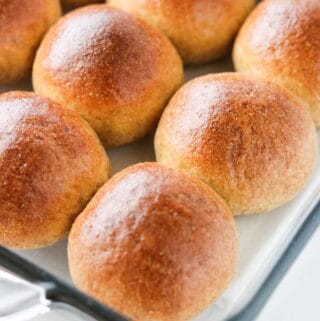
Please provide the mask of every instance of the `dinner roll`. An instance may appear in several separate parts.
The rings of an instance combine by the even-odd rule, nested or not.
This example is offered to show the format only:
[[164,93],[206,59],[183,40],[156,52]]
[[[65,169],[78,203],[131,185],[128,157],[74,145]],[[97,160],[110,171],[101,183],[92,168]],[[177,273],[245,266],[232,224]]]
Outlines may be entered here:
[[60,7],[59,0],[0,0],[0,85],[7,85],[18,81],[28,74],[31,69],[36,50],[43,36],[50,26],[57,20],[60,15]]
[[257,8],[248,19],[242,29],[235,44],[233,58],[237,70],[253,74],[270,79],[287,88],[303,99],[308,106],[316,125],[320,126],[320,0],[305,0],[301,1],[283,0],[264,0]]
[[188,320],[212,303],[223,291],[234,275],[237,253],[237,236],[235,224],[231,212],[223,200],[202,182],[174,170],[163,167],[155,163],[142,163],[128,168],[119,173],[102,187],[73,225],[69,238],[68,251],[70,269],[73,280],[81,289],[134,321],[183,321]]
[[74,8],[86,5],[102,2],[104,2],[104,0],[61,0],[63,6],[67,9],[74,9]]
[[170,42],[156,29],[148,25],[144,22],[120,10],[103,5],[91,5],[72,12],[60,20],[51,30],[45,38],[37,54],[33,75],[33,83],[36,92],[49,97],[78,112],[87,120],[96,131],[106,146],[116,146],[128,143],[142,137],[155,127],[162,111],[169,99],[182,82],[183,72],[181,60]]
[[235,73],[225,73],[200,77],[186,84],[173,98],[163,115],[156,133],[155,146],[157,160],[164,164],[181,169],[202,179],[224,198],[235,214],[249,214],[267,211],[280,206],[292,199],[305,184],[314,168],[317,154],[317,140],[315,128],[309,114],[298,99],[287,90],[267,81]]
[[108,179],[109,162],[104,150],[95,134],[88,124],[74,112],[67,110],[47,99],[28,92],[10,92],[0,96],[0,244],[11,247],[28,249],[47,246],[61,239],[69,230],[73,221],[95,192]]
[[182,1],[174,0],[142,0],[138,1],[122,0],[109,0],[108,3],[112,6],[120,8],[145,19],[149,22],[163,31],[171,40],[178,50],[185,63],[203,63],[214,59],[219,58],[225,54],[230,44],[245,18],[254,6],[255,0],[249,0],[186,0]]

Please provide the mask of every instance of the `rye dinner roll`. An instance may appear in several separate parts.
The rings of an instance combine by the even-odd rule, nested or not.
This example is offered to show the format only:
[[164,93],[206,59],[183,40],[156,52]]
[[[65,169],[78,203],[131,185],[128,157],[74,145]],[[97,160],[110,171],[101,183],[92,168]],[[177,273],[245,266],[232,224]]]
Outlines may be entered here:
[[219,297],[234,275],[237,253],[237,233],[233,217],[230,210],[220,196],[200,181],[176,170],[167,168],[155,163],[143,163],[129,167],[117,174],[99,190],[83,212],[75,221],[69,237],[68,251],[70,271],[75,284],[81,289],[134,321],[178,321],[189,320]]
[[140,20],[120,10],[111,8],[106,5],[92,5],[73,11],[61,19],[50,31],[45,38],[37,54],[33,72],[33,84],[36,92],[49,97],[65,106],[75,110],[83,116],[96,131],[105,145],[110,146],[119,146],[139,139],[155,127],[166,104],[172,95],[181,84],[183,77],[183,69],[181,60],[171,43],[160,31]]
[[30,92],[12,92],[0,95],[0,244],[9,247],[26,249],[42,247],[50,245],[64,237],[69,230],[73,221],[99,187],[108,179],[109,167],[109,162],[105,152],[96,135],[89,125],[78,115],[45,98],[36,95]]
[[264,0],[249,17],[245,23],[236,41],[233,56],[235,67],[239,71],[260,76],[274,81],[290,90],[304,100],[311,113],[316,126],[320,127],[320,0]]
[[32,65],[36,50],[42,38],[48,29],[60,16],[60,5],[59,0],[0,0],[0,85],[8,85],[18,81],[25,77],[31,70]]
[[122,9],[140,17],[162,30],[170,39],[177,48],[185,63],[201,63],[210,61],[219,58],[225,54],[242,23],[255,4],[254,0],[191,0],[141,0],[137,1],[127,0],[109,0],[108,4]]
[[265,80],[235,73],[206,75],[193,80],[180,89],[172,99],[162,116],[155,137],[155,148],[157,161],[171,167],[178,168],[196,176],[205,182],[223,197],[235,214],[250,214],[268,211],[280,206],[292,199],[306,183],[315,166],[317,154],[317,136],[311,117],[300,101],[288,90]]

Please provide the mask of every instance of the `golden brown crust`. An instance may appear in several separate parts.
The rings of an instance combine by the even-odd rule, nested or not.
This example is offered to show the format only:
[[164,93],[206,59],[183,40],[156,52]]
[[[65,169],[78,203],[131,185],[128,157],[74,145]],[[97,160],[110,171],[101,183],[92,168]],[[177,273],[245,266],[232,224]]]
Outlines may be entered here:
[[100,3],[104,2],[104,0],[61,0],[63,7],[67,9],[73,9],[78,7],[87,5],[91,4]]
[[0,135],[1,139],[0,150],[0,244],[17,248],[32,248],[50,245],[63,237],[68,231],[74,219],[83,208],[97,189],[107,180],[109,172],[109,162],[104,150],[94,132],[83,119],[73,112],[65,109],[47,99],[28,92],[11,92],[0,96]]
[[261,76],[274,81],[292,91],[307,102],[316,125],[320,127],[320,28],[320,1],[310,0],[299,1],[297,0],[267,0],[262,2],[250,16],[244,25],[237,39],[234,50],[234,62],[238,71],[243,71]]
[[108,4],[120,8],[143,18],[162,30],[171,40],[177,48],[185,63],[199,63],[209,61],[220,57],[225,54],[232,40],[246,16],[254,6],[255,0],[218,0],[214,1],[210,0],[142,0],[138,1],[122,0],[109,0]]
[[135,321],[180,321],[190,319],[206,307],[219,296],[234,274],[237,252],[237,236],[235,224],[230,211],[223,200],[203,183],[178,171],[166,168],[155,163],[143,163],[127,168],[115,176],[99,191],[73,225],[69,238],[68,254],[71,274],[76,284],[82,289]]
[[293,94],[270,82],[235,73],[204,76],[191,81],[178,91],[163,114],[155,138],[155,147],[157,160],[166,165],[179,168],[197,176],[207,183],[223,197],[236,214],[248,214],[267,211],[277,207],[292,199],[304,185],[314,169],[317,152],[317,141],[315,129],[310,116]]
[[143,136],[153,128],[158,120],[163,109],[168,100],[182,82],[183,73],[181,61],[174,48],[166,38],[156,29],[120,10],[110,8],[105,5],[94,5],[77,10],[62,18],[54,28],[47,35],[38,52],[34,68],[33,81],[36,92],[52,98],[70,108],[77,110],[92,126],[106,145],[121,145],[137,139]]
[[19,80],[25,76],[30,71],[37,48],[43,36],[50,26],[58,19],[61,14],[59,0],[0,0],[0,85],[10,84]]

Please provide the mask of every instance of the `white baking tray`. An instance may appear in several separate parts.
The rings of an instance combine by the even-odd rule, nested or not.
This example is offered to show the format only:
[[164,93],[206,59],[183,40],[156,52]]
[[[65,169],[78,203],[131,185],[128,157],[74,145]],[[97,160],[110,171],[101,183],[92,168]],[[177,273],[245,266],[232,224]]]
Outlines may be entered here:
[[[318,160],[317,167],[309,183],[296,199],[285,206],[268,213],[245,217],[237,217],[236,219],[239,231],[240,243],[239,259],[237,273],[231,285],[220,299],[206,311],[194,320],[199,321],[217,321],[226,320],[240,311],[254,296],[304,221],[320,198],[320,164]],[[18,251],[21,255],[66,281],[71,282],[68,270],[66,247],[68,241],[64,240],[51,247],[39,250],[29,251]],[[118,149],[108,150],[114,173],[132,164],[145,161],[154,161],[154,155],[152,143],[153,137],[149,136],[141,141]],[[232,59],[228,58],[209,65],[189,68],[187,72],[187,80],[206,74],[227,71],[232,71]],[[30,84],[25,83],[14,87],[14,89],[31,89]],[[1,88],[4,91],[13,88]]]

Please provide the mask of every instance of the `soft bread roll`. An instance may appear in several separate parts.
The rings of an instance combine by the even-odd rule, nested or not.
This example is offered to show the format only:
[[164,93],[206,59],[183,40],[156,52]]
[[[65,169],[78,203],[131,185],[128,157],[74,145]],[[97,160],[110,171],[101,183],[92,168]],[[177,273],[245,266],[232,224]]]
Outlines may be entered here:
[[43,36],[48,29],[60,16],[60,7],[59,0],[0,0],[0,85],[7,85],[18,81],[28,74],[31,69],[36,50]]
[[235,224],[231,213],[224,201],[214,192],[204,184],[175,170],[166,168],[154,163],[143,163],[127,168],[112,178],[94,197],[81,215],[76,219],[69,237],[68,252],[70,269],[73,280],[81,289],[125,315],[131,320],[140,321],[177,321],[188,320],[212,303],[222,292],[229,283],[234,274],[237,254],[237,236]]
[[0,96],[0,235],[0,244],[16,248],[35,248],[49,245],[61,239],[69,230],[73,221],[95,192],[108,178],[109,162],[104,150],[95,134],[88,124],[74,112],[67,110],[45,98],[26,92],[11,92]]
[[78,7],[87,5],[102,2],[104,2],[104,0],[61,0],[63,7],[67,9],[73,9]]
[[35,91],[42,95],[50,97],[66,106],[79,112],[92,126],[106,145],[111,146],[121,145],[134,141],[148,133],[156,124],[164,107],[171,96],[181,84],[183,76],[182,62],[171,43],[159,31],[140,20],[120,10],[111,8],[105,5],[92,5],[72,12],[63,18],[53,27],[45,38],[38,52],[34,67],[33,80]]
[[141,0],[137,1],[127,0],[109,0],[108,4],[120,8],[143,18],[155,26],[161,29],[170,39],[177,48],[185,63],[203,63],[220,57],[224,55],[244,19],[249,13],[254,6],[254,0],[191,0]]
[[320,0],[305,0],[301,1],[293,0],[264,0],[250,16],[244,25],[236,41],[233,56],[235,66],[237,70],[260,76],[274,81],[290,90],[303,99],[307,104],[314,120],[317,126],[320,126]]
[[317,152],[317,140],[315,128],[309,114],[298,99],[288,91],[270,82],[235,73],[225,73],[200,77],[186,84],[173,98],[163,114],[156,133],[155,142],[156,157],[158,161],[169,166],[181,169],[202,179],[224,198],[235,214],[249,214],[267,211],[280,206],[292,199],[301,189],[314,169]]

